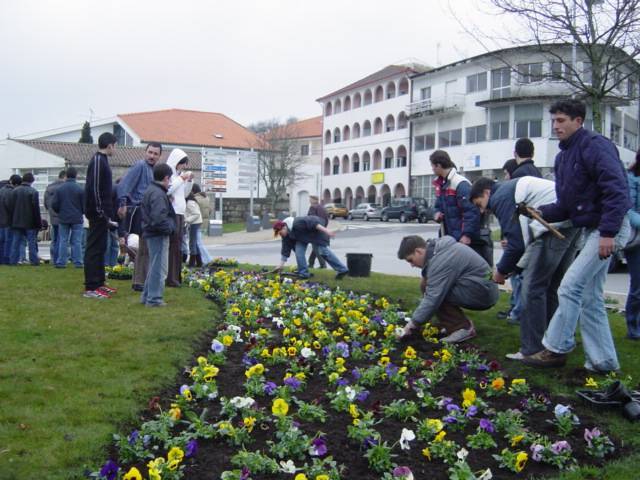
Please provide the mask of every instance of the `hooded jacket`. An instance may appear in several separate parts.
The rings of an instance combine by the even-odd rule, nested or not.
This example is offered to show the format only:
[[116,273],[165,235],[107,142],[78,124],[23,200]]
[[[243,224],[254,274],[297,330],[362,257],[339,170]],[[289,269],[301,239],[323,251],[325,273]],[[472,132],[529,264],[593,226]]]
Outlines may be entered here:
[[456,169],[452,168],[446,178],[438,177],[433,183],[436,189],[436,196],[435,209],[436,213],[444,213],[444,219],[445,233],[453,237],[458,241],[464,234],[472,239],[477,238],[480,230],[481,216],[479,209],[473,204],[469,200],[471,185],[468,179],[457,173]]
[[141,204],[143,237],[168,236],[175,232],[176,227],[175,214],[166,190],[163,185],[158,182],[154,181],[149,186],[145,192]]
[[417,324],[423,324],[430,320],[444,302],[473,310],[485,310],[494,306],[498,299],[499,294],[497,285],[489,279],[491,269],[484,259],[469,247],[457,242],[452,236],[445,236],[438,239],[428,241],[425,264],[422,270],[422,276],[428,281],[424,296],[412,316],[412,321]]
[[599,230],[601,236],[612,238],[616,236],[622,224],[624,217],[631,206],[625,170],[613,143],[601,135],[580,127],[574,134],[559,143],[560,151],[555,160],[555,169],[557,202],[539,207],[544,219],[550,222],[556,222],[570,219],[574,226]]
[[177,164],[184,158],[189,156],[182,150],[177,148],[172,150],[167,160],[167,164],[171,167],[173,173],[171,179],[171,183],[167,193],[171,198],[172,205],[176,215],[184,215],[186,210],[186,198],[190,193],[193,186],[193,181],[184,181],[176,169]]

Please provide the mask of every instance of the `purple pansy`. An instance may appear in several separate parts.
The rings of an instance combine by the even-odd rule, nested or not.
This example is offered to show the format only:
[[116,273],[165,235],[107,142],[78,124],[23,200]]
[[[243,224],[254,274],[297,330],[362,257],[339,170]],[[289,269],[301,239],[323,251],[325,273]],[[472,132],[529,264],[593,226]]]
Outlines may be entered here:
[[266,382],[263,388],[264,392],[268,395],[272,395],[275,391],[277,387],[277,386],[274,382],[268,381],[270,382]]
[[295,377],[292,376],[285,379],[284,382],[285,385],[295,390],[299,388],[302,382]]
[[325,440],[321,437],[318,437],[311,442],[310,454],[314,456],[323,457],[327,452],[327,448]]
[[356,395],[356,399],[361,402],[365,402],[368,397],[370,393],[368,390],[363,390]]
[[551,445],[551,449],[554,454],[558,455],[566,451],[571,451],[571,449],[570,445],[567,441],[563,440],[561,440],[556,442]]
[[532,452],[531,458],[535,461],[540,462],[542,459],[542,454],[545,448],[543,445],[539,444],[532,444],[530,448],[531,454]]
[[139,431],[137,430],[135,430],[129,435],[128,440],[129,445],[134,445],[138,439],[139,437]]
[[186,444],[185,451],[185,457],[188,458],[195,456],[197,452],[198,448],[198,444],[196,439],[192,439]]
[[479,425],[480,429],[481,429],[487,433],[494,433],[495,429],[493,424],[489,419],[483,418],[479,420]]
[[118,465],[112,460],[107,460],[105,464],[102,467],[100,471],[100,475],[108,480],[115,480],[119,469]]

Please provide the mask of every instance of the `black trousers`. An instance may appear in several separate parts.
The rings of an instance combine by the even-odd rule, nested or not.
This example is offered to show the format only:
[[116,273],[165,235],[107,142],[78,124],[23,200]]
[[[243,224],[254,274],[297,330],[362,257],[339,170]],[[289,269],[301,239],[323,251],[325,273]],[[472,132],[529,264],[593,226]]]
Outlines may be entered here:
[[108,230],[108,226],[107,219],[102,218],[89,219],[89,226],[85,250],[84,263],[85,285],[85,290],[94,290],[105,284],[105,277],[104,258],[107,246]]

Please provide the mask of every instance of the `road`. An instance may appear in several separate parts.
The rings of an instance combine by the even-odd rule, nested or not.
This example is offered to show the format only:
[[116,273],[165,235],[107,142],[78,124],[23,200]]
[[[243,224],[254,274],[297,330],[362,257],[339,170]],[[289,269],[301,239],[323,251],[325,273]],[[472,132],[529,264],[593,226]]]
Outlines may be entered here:
[[[397,249],[402,238],[407,235],[421,235],[425,238],[435,238],[438,234],[439,224],[421,224],[413,223],[401,224],[396,221],[385,223],[375,221],[367,222],[356,220],[352,221],[340,221],[340,226],[343,228],[331,242],[331,249],[344,261],[347,253],[369,253],[373,255],[371,271],[396,275],[419,276],[419,269],[412,268],[405,262],[397,259]],[[280,241],[265,241],[248,244],[223,245],[219,244],[208,245],[208,249],[213,256],[220,256],[236,258],[241,262],[270,265],[279,263]],[[628,276],[625,270],[620,273],[609,274],[605,286],[606,294],[620,298],[627,296],[629,283]],[[503,251],[499,248],[494,248],[494,255],[496,262],[501,257]],[[294,266],[295,260],[293,254],[288,263]]]

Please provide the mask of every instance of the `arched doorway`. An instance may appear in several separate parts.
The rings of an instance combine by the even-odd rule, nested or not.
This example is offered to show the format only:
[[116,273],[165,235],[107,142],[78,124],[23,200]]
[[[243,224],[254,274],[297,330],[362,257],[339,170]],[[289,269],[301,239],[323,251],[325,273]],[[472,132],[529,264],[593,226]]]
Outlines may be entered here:
[[336,188],[335,188],[333,192],[333,202],[336,203],[342,203],[342,195],[340,189]]
[[345,188],[344,197],[344,201],[345,205],[348,210],[352,209],[354,207],[353,202],[353,193],[350,187]]
[[298,192],[297,199],[296,213],[299,217],[301,215],[306,215],[309,209],[310,204],[309,199],[309,192],[305,190]]
[[376,187],[372,185],[368,187],[367,192],[367,202],[370,203],[376,203],[376,198],[377,194]]
[[356,189],[355,196],[355,204],[356,206],[364,201],[364,189],[360,186],[359,185]]
[[323,204],[330,203],[331,201],[331,193],[329,189],[325,189],[323,193],[323,199],[322,197]]
[[382,206],[386,206],[390,205],[391,201],[391,192],[390,187],[386,184],[385,184],[381,187],[380,192],[381,202]]
[[393,193],[394,198],[398,198],[405,197],[406,195],[406,191],[404,186],[402,183],[398,183],[394,188],[394,195]]

